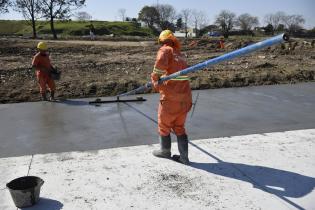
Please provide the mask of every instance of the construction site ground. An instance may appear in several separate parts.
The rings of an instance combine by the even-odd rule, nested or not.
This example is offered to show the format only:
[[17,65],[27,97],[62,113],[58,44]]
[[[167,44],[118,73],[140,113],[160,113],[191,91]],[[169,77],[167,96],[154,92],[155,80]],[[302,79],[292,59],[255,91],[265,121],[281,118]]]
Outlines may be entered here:
[[[189,114],[186,125],[190,139],[189,150],[191,166],[186,166],[170,160],[156,158],[151,153],[158,145],[156,118],[159,94],[149,94],[141,95],[148,101],[136,103],[117,103],[94,106],[88,104],[92,99],[69,99],[56,102],[37,102],[0,105],[0,131],[1,135],[0,154],[0,209],[8,210],[16,209],[5,184],[18,176],[32,175],[41,177],[45,182],[42,188],[40,201],[31,210],[90,209],[260,209],[264,210],[275,209],[315,209],[315,111],[315,82],[290,85],[280,85],[193,91],[195,107]],[[173,135],[172,153],[178,153],[175,139]],[[101,98],[106,101],[112,98]]]
[[[62,78],[57,83],[57,98],[62,99],[112,96],[140,86],[149,81],[158,47],[156,41],[133,42],[129,41],[102,41],[68,40],[48,41],[50,54],[53,65],[62,71]],[[199,72],[190,75],[192,89],[201,89],[235,87],[264,85],[302,82],[315,80],[315,41],[311,39],[293,39],[291,42],[275,46],[252,54],[248,56],[225,62]],[[12,38],[0,38],[0,103],[4,103],[38,101],[40,99],[38,86],[34,72],[31,68],[32,57],[36,52],[36,45],[39,40],[35,40]],[[260,39],[255,37],[237,38],[232,37],[225,42],[225,49],[218,49],[218,38],[193,40],[182,40],[183,46],[183,52],[187,57],[190,66],[203,61],[246,46]]]

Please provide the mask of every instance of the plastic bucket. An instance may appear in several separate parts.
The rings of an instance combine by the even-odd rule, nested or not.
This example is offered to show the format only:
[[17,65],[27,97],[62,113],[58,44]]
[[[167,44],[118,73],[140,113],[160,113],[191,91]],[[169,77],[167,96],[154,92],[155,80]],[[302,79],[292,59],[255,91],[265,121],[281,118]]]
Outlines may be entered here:
[[29,207],[35,205],[39,200],[40,189],[44,182],[41,178],[33,176],[24,176],[26,177],[21,177],[13,180],[8,183],[6,185],[9,190],[16,207],[21,208]]
[[51,72],[51,76],[53,80],[60,80],[61,74],[61,72]]

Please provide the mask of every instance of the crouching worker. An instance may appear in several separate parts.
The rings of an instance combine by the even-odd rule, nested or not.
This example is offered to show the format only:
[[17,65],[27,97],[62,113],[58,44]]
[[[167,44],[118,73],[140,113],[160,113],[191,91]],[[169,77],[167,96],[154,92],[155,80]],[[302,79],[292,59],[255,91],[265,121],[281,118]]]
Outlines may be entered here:
[[154,69],[151,75],[151,80],[154,87],[160,94],[160,101],[158,111],[158,130],[160,137],[160,150],[153,151],[153,155],[162,158],[171,158],[171,139],[170,134],[172,131],[177,135],[178,148],[180,155],[173,155],[173,159],[187,165],[189,164],[188,151],[188,138],[185,129],[185,123],[187,114],[190,110],[192,105],[192,95],[188,76],[180,76],[174,79],[158,84],[158,80],[163,77],[187,68],[187,64],[185,58],[180,52],[181,46],[179,41],[169,29],[161,32],[158,41],[162,46],[157,53]]
[[48,48],[46,43],[44,42],[39,42],[36,48],[40,51],[34,56],[32,63],[33,68],[35,69],[37,78],[39,85],[41,97],[43,101],[47,100],[46,92],[47,86],[49,87],[50,95],[50,100],[52,101],[56,100],[54,99],[55,91],[55,83],[53,79],[52,80],[51,72],[53,71],[53,67],[52,67],[48,52],[47,53]]

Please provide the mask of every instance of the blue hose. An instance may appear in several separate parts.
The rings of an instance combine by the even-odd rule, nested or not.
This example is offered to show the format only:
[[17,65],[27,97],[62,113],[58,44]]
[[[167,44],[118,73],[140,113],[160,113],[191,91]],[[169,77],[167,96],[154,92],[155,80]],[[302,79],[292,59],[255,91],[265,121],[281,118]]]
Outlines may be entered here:
[[[203,62],[187,68],[178,72],[172,74],[161,78],[158,82],[160,84],[168,80],[173,79],[179,76],[186,75],[186,74],[198,71],[210,66],[229,60],[242,56],[267,47],[284,42],[289,40],[289,37],[285,34],[281,34],[265,40],[245,47],[231,52],[212,59],[207,60]],[[131,95],[136,94],[142,92],[146,90],[152,86],[152,82],[148,82],[147,84],[136,89],[122,94],[118,95],[118,97]]]

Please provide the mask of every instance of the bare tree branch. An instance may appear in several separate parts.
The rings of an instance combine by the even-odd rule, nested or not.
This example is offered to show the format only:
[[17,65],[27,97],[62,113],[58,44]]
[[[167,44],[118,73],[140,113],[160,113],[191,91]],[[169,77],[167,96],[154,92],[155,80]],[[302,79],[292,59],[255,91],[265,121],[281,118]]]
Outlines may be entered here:
[[40,0],[42,4],[41,11],[46,18],[50,20],[51,30],[55,39],[57,39],[57,35],[54,26],[54,20],[57,19],[63,19],[67,18],[71,16],[71,12],[84,6],[86,0]]
[[259,24],[259,22],[258,17],[251,16],[250,14],[246,13],[245,14],[241,14],[237,19],[236,24],[238,26],[243,30],[247,31],[251,31],[254,26],[258,26]]
[[204,13],[206,12],[194,10],[192,12],[192,20],[195,30],[196,36],[199,36],[199,34],[198,30],[205,26],[207,22],[207,15]]
[[124,22],[125,21],[126,13],[126,9],[122,8],[118,10],[118,14],[122,21]]
[[80,21],[87,21],[92,20],[92,16],[88,13],[83,11],[79,12],[78,11],[75,15],[76,19]]
[[11,6],[11,1],[9,0],[0,0],[0,14],[3,13],[7,13],[8,11],[8,7]]
[[175,28],[174,22],[176,18],[176,12],[175,8],[171,5],[167,4],[160,4],[156,6],[156,8],[159,14],[159,25],[162,30]]
[[235,13],[231,12],[227,10],[224,10],[220,12],[220,13],[216,18],[215,23],[220,27],[223,34],[226,39],[229,35],[229,31],[234,27],[235,21],[236,16]]
[[182,13],[180,13],[183,19],[184,23],[185,36],[187,39],[188,31],[188,25],[190,21],[192,14],[192,10],[190,9],[185,9],[180,12]]
[[27,19],[27,23],[29,23],[32,27],[33,34],[33,38],[36,38],[37,36],[36,25],[36,21],[39,17],[40,16],[40,12],[41,2],[38,0],[16,0],[14,4],[14,10],[19,12],[22,13],[23,16],[26,21]]

